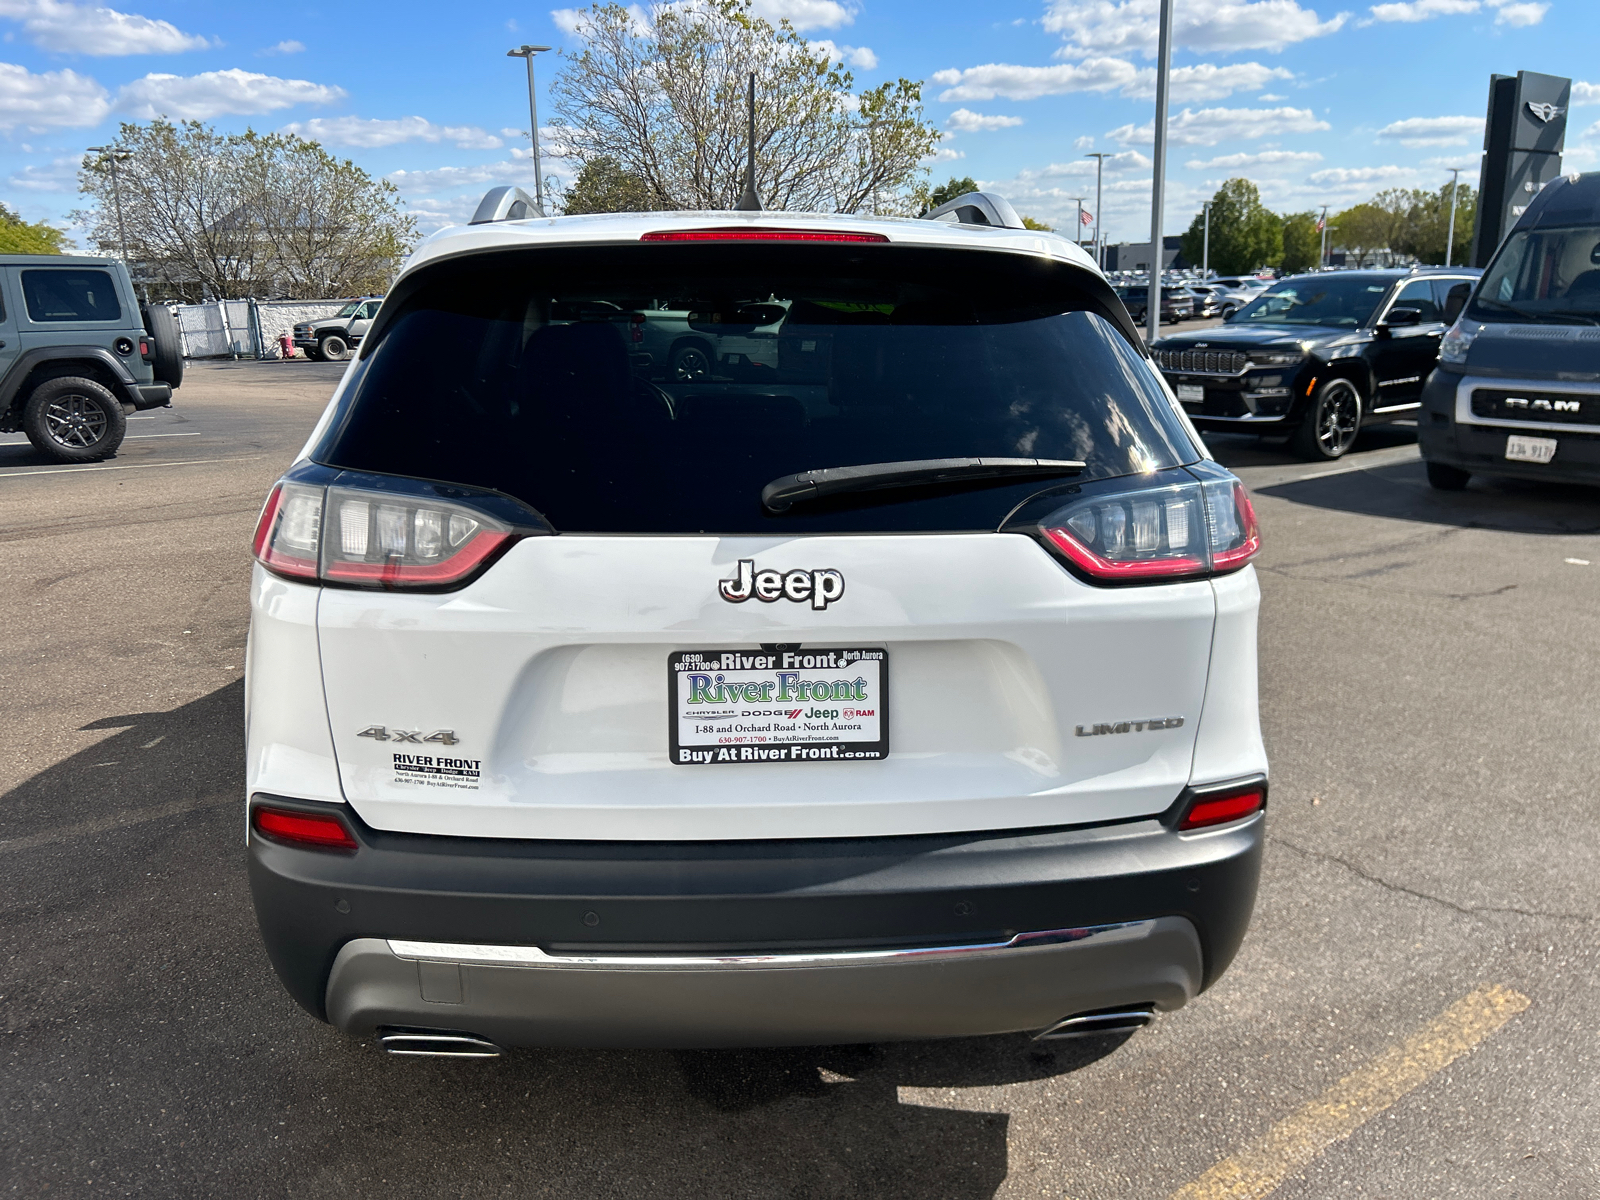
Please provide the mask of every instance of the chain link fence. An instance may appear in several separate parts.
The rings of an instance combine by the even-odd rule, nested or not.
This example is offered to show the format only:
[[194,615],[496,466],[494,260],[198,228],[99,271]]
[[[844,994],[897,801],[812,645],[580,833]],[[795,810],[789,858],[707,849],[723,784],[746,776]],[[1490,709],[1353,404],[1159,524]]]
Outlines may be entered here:
[[277,359],[282,357],[280,338],[298,323],[334,317],[348,300],[310,301],[266,301],[242,300],[171,306],[179,331],[185,358],[232,358]]

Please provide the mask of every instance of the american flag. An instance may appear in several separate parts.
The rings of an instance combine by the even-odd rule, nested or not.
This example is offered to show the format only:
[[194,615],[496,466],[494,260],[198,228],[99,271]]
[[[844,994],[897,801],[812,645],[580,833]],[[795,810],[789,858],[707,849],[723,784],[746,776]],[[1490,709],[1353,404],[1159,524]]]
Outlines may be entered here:
[[1083,226],[1087,226],[1094,223],[1094,217],[1086,210],[1080,210],[1080,221]]

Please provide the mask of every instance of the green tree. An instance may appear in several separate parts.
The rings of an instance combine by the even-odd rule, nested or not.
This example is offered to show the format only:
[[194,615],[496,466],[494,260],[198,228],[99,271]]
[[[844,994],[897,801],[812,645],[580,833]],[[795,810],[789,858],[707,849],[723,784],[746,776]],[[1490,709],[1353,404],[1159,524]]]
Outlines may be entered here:
[[1054,227],[1026,215],[1019,215],[1024,228],[1037,231],[1054,232]]
[[[414,219],[404,213],[395,186],[327,153],[318,143],[289,134],[223,134],[199,122],[156,120],[147,124],[123,123],[116,144],[133,152],[119,167],[129,257],[136,274],[159,294],[190,299],[259,297],[318,298],[384,290],[416,237]],[[86,157],[79,174],[79,188],[96,202],[96,208],[77,215],[89,226],[89,240],[103,253],[115,252],[120,241],[109,163]]]
[[746,90],[748,75],[755,73],[756,188],[768,210],[911,212],[939,132],[924,119],[919,83],[904,78],[857,92],[851,73],[825,50],[813,47],[785,20],[775,27],[752,13],[750,0],[710,0],[696,5],[665,5],[652,10],[649,24],[616,2],[597,3],[577,14],[584,48],[566,58],[551,90],[565,155],[583,166],[605,157],[645,183],[655,209],[730,209],[743,193],[748,147]]
[[1283,256],[1278,268],[1285,274],[1297,274],[1312,270],[1320,265],[1321,234],[1317,227],[1317,217],[1312,211],[1287,215],[1283,219]]
[[17,254],[62,254],[64,249],[65,236],[62,232],[44,223],[32,224],[25,222],[15,211],[0,203],[0,253]]
[[1330,218],[1330,244],[1341,247],[1356,256],[1356,267],[1364,266],[1374,253],[1389,248],[1394,223],[1391,215],[1370,202],[1354,205]]
[[563,197],[562,211],[567,214],[652,211],[656,199],[644,177],[625,169],[612,157],[602,156],[585,163]]
[[[1394,248],[1425,263],[1443,264],[1445,260],[1445,245],[1449,232],[1451,204],[1451,185],[1447,183],[1436,192],[1419,189],[1408,192],[1408,205],[1405,223],[1401,226]],[[1455,239],[1451,262],[1461,264],[1469,252],[1477,199],[1475,189],[1462,184],[1456,197]]]
[[[1225,182],[1212,198],[1210,214],[1209,266],[1222,275],[1242,274],[1265,266],[1276,266],[1283,257],[1283,227],[1280,219],[1262,204],[1257,187],[1247,179],[1235,178]],[[1205,237],[1205,214],[1203,209],[1195,217],[1182,239],[1182,254],[1195,265],[1203,262]]]
[[976,182],[970,176],[960,177],[953,177],[930,191],[925,190],[920,194],[917,215],[921,216],[945,203],[962,195],[981,190]]

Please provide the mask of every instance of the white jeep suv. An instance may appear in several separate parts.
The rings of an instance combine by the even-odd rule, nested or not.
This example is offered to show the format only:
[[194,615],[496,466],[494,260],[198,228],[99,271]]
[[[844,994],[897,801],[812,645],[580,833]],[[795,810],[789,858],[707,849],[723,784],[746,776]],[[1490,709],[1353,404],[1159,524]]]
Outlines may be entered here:
[[[435,234],[407,265],[301,456],[267,499],[256,536],[247,692],[249,874],[260,927],[280,979],[311,1014],[402,1053],[491,1054],[512,1045],[735,1047],[1032,1032],[1048,1037],[1125,1030],[1182,1005],[1218,978],[1242,941],[1256,892],[1267,789],[1257,710],[1255,517],[1239,481],[1208,458],[1092,259],[1057,235],[950,222],[761,212],[622,215],[495,221]],[[666,302],[714,348],[706,373],[683,380],[632,347]],[[720,339],[746,339],[782,308],[774,355],[722,354]]]

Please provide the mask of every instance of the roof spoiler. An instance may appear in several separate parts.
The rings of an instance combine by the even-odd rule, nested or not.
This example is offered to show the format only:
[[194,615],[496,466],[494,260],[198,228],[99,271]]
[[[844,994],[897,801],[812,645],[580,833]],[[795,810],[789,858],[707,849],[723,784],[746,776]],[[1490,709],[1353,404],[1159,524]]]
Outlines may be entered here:
[[979,191],[965,194],[948,201],[924,214],[922,219],[935,220],[949,220],[960,224],[998,227],[1010,229],[1025,229],[1022,221],[1010,203],[999,195]]
[[485,194],[468,225],[476,225],[511,220],[520,220],[539,216],[535,199],[519,187],[503,185],[491,189]]

